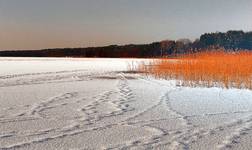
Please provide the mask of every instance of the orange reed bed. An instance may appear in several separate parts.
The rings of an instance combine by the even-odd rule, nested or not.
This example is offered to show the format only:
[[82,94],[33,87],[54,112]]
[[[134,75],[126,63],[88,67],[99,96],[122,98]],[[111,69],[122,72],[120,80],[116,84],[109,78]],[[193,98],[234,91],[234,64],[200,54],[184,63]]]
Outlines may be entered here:
[[222,50],[216,50],[214,51],[208,51],[192,54],[188,54],[180,56],[176,59],[162,59],[154,60],[150,65],[140,68],[143,70],[159,78],[171,79],[175,79],[180,82],[183,86],[205,86],[209,87],[216,86],[220,86],[228,88],[232,87],[239,88],[245,88],[252,89],[252,79],[251,81],[252,73],[252,52],[247,51],[233,52],[225,52]]

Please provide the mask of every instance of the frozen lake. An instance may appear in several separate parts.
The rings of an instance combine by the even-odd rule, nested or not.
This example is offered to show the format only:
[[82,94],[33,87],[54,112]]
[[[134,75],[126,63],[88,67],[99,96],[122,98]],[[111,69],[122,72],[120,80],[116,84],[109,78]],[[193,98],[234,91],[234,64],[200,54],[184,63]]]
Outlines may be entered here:
[[135,65],[142,62],[146,62],[150,60],[138,59],[115,59],[73,58],[0,58],[0,149],[49,149],[155,149],[250,149],[252,145],[252,92],[248,90],[212,88],[199,88],[177,87],[174,81],[159,80],[140,74],[127,72],[129,65]]

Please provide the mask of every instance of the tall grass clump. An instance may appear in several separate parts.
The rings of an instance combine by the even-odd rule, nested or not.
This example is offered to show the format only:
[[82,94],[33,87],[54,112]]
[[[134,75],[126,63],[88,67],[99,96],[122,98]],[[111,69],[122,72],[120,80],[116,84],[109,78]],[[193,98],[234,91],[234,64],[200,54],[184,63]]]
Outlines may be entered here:
[[175,59],[158,59],[154,60],[150,66],[144,68],[146,72],[147,72],[159,78],[172,79],[176,79],[180,83],[185,86],[205,86],[209,87],[216,86],[221,86],[227,88],[235,87],[236,88],[245,88],[252,89],[252,79],[251,81],[252,73],[252,52],[247,51],[231,52],[227,52],[223,50],[212,50],[191,54],[187,54],[179,56]]

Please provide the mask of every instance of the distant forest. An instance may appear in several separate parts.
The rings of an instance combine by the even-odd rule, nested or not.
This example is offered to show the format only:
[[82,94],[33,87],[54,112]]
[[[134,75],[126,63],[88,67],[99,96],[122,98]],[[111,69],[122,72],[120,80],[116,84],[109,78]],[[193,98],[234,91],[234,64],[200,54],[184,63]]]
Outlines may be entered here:
[[173,56],[179,54],[195,52],[202,51],[211,48],[223,48],[227,50],[252,50],[252,32],[234,31],[229,31],[225,33],[220,32],[212,33],[207,33],[200,36],[200,38],[193,41],[188,40],[190,39],[181,39],[176,41],[172,40],[166,40],[149,44],[145,44],[137,45],[133,44],[120,46],[116,45],[113,45],[101,47],[74,48],[57,48],[53,49],[33,50],[24,50],[0,51],[0,56],[13,57],[100,57],[123,58],[128,58],[133,57],[138,58],[161,57],[166,57]]

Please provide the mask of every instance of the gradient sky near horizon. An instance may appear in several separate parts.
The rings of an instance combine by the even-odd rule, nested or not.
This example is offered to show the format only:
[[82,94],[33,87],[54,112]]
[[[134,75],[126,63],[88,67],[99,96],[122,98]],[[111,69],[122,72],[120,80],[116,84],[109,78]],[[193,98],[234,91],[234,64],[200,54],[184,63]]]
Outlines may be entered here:
[[252,0],[0,0],[0,50],[21,49],[34,49],[68,47],[76,47],[99,46],[115,44],[144,43],[149,43],[166,39],[173,39],[188,38],[193,39],[197,38],[203,33],[220,31],[224,32],[228,30],[237,30],[252,31]]

